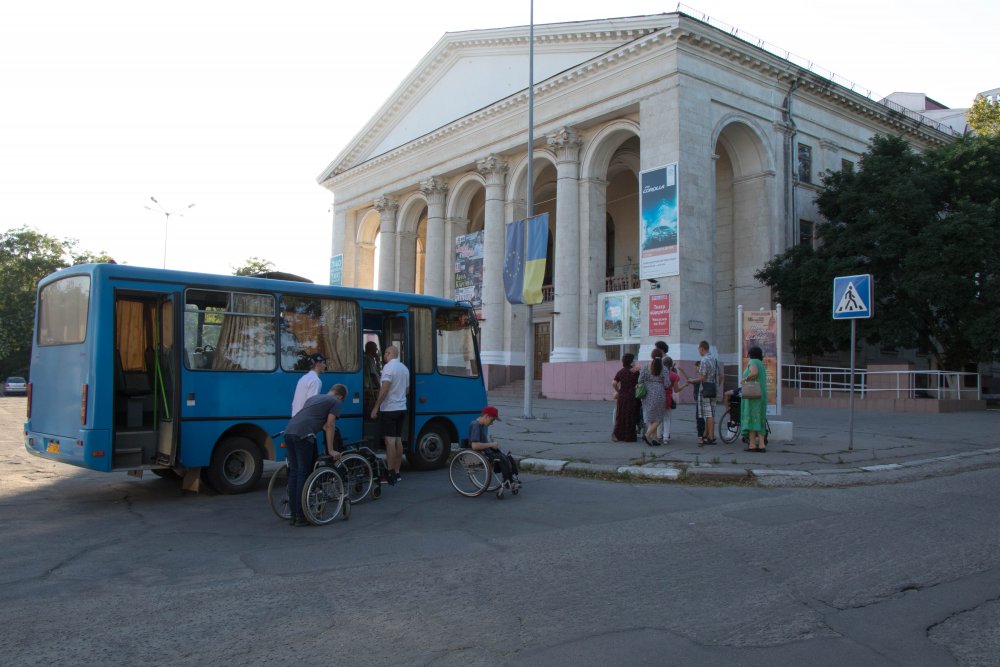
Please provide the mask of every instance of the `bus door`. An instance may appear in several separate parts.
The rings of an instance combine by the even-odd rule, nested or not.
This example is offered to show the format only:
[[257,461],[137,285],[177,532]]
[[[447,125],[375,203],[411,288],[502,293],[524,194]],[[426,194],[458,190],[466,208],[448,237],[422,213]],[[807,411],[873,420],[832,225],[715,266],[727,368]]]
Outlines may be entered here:
[[175,465],[177,457],[177,441],[176,414],[179,358],[177,353],[179,324],[176,305],[179,297],[173,293],[115,290],[114,379],[114,426],[113,469],[135,469]]
[[[400,353],[399,360],[409,368],[408,360],[409,356],[406,313],[405,306],[400,306],[398,311],[387,310],[385,303],[369,307],[362,302],[362,316],[363,328],[362,345],[369,341],[376,342],[378,349],[378,366],[380,370],[384,363],[384,350],[390,345],[396,346]],[[382,445],[382,434],[377,420],[371,420],[371,413],[374,397],[366,396],[363,402],[362,438],[369,440],[378,446]],[[404,427],[403,441],[406,441],[412,429],[409,419]],[[412,417],[412,408],[407,411]],[[412,390],[410,394],[412,401]]]

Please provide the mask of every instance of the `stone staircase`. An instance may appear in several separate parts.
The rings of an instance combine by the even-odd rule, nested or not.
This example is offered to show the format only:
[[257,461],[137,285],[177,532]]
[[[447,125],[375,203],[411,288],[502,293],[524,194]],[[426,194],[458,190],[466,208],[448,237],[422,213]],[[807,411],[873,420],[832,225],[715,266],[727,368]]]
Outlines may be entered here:
[[[524,399],[524,380],[518,380],[511,383],[489,390],[488,397],[491,403],[501,400],[505,402],[512,402]],[[541,380],[535,380],[533,383],[533,397],[541,398],[542,384]]]

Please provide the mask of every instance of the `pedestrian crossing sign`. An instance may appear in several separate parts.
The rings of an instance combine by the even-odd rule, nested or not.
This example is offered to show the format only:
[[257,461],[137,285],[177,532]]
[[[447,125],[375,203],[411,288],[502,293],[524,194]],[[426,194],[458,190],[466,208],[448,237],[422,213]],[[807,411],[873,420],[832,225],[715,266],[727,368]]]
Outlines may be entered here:
[[833,286],[833,319],[863,319],[872,317],[872,278],[870,274],[836,277]]

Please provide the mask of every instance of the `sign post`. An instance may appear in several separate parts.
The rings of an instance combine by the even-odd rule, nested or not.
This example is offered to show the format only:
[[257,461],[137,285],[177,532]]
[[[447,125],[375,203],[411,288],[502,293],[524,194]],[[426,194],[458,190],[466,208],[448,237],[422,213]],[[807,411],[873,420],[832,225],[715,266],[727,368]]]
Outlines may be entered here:
[[856,319],[869,319],[872,315],[872,293],[873,281],[870,274],[835,277],[833,285],[833,320],[847,319],[851,320],[850,359],[849,427],[849,436],[848,449],[853,450],[854,385],[855,371]]

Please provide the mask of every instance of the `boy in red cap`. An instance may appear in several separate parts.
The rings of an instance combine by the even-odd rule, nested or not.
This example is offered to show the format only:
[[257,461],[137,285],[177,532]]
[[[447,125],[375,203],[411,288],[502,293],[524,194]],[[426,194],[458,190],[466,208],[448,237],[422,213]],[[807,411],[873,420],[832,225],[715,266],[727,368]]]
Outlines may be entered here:
[[495,461],[499,463],[503,479],[503,485],[509,489],[519,488],[521,484],[518,478],[518,471],[516,462],[509,452],[504,454],[489,434],[489,428],[495,421],[499,421],[498,409],[492,406],[487,406],[482,411],[479,417],[470,423],[468,440],[470,449],[481,452],[489,461]]

